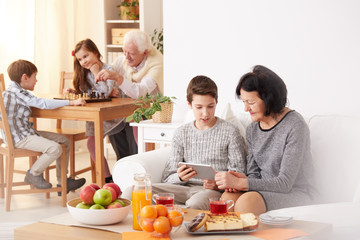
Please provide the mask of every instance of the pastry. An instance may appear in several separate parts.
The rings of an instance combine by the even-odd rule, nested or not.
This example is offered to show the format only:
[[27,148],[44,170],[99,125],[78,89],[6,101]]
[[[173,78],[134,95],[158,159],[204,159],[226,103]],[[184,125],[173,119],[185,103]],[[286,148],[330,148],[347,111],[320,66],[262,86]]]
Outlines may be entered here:
[[229,231],[242,230],[243,228],[243,223],[241,219],[235,214],[216,215],[210,214],[207,222],[206,223],[205,227],[207,231]]
[[198,230],[199,229],[204,225],[208,218],[208,214],[204,213],[199,213],[201,214],[196,215],[188,225],[189,231],[193,232]]
[[252,213],[243,213],[245,214],[240,214],[240,217],[243,223],[243,226],[244,230],[252,230],[257,228],[259,224],[259,222],[256,216]]

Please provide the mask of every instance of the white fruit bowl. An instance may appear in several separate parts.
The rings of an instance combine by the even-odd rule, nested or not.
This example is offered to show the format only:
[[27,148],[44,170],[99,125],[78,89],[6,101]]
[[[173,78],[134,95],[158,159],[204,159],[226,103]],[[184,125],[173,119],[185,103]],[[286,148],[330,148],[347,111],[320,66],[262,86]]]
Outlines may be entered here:
[[94,225],[108,225],[118,223],[120,222],[128,216],[131,206],[131,201],[123,198],[119,198],[124,202],[126,206],[121,208],[107,209],[86,209],[76,208],[76,205],[81,202],[82,202],[80,198],[76,198],[67,202],[67,206],[68,210],[72,217],[81,223],[85,224]]

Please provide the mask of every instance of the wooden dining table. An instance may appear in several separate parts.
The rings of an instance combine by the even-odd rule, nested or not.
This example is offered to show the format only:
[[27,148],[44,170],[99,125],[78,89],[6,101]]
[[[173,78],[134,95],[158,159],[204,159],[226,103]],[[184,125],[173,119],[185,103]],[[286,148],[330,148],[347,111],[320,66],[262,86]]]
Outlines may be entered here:
[[[104,154],[104,149],[103,140],[104,136],[103,127],[103,121],[126,117],[133,113],[133,111],[138,107],[134,104],[135,100],[130,98],[112,98],[111,101],[103,102],[96,102],[88,103],[83,106],[66,106],[55,109],[44,109],[32,108],[32,116],[35,120],[39,118],[86,121],[90,121],[94,122],[95,148],[96,158],[96,162],[95,166],[96,170],[96,183],[101,186],[105,184],[104,167],[105,169]],[[57,96],[52,96],[51,98],[59,97]],[[49,98],[51,97],[47,96],[45,97]]]

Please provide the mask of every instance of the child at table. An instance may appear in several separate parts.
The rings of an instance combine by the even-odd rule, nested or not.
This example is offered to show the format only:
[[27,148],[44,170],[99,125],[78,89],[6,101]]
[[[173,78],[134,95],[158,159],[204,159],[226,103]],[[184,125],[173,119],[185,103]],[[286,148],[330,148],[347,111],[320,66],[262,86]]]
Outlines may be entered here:
[[[52,184],[45,180],[43,176],[44,171],[56,158],[56,171],[58,186],[61,186],[61,171],[60,166],[62,150],[61,144],[66,144],[66,154],[67,166],[69,161],[69,147],[70,143],[67,137],[60,134],[42,131],[37,131],[33,128],[33,124],[30,120],[31,112],[31,107],[43,109],[54,109],[60,107],[71,105],[85,105],[85,101],[81,98],[74,100],[58,100],[39,98],[31,94],[28,90],[33,91],[36,83],[37,67],[32,63],[25,60],[17,60],[9,65],[7,70],[9,76],[12,81],[9,87],[2,94],[10,128],[14,143],[16,148],[26,149],[43,153],[35,162],[33,166],[27,171],[24,181],[39,189],[47,189],[52,187]],[[85,182],[85,178],[75,179],[67,178],[67,192],[80,188]]]
[[166,164],[162,177],[162,183],[153,184],[152,188],[153,193],[164,192],[169,192],[174,193],[176,204],[185,204],[187,208],[209,210],[209,198],[218,197],[222,195],[214,180],[203,180],[195,179],[196,173],[192,168],[178,164],[181,162],[195,163],[212,165],[216,171],[233,171],[245,173],[246,169],[245,148],[239,129],[230,123],[215,116],[215,111],[218,101],[217,87],[214,81],[205,76],[196,76],[190,82],[187,89],[187,101],[189,106],[193,111],[195,120],[180,127],[176,131],[172,141],[170,157]]
[[[93,41],[89,39],[85,39],[76,44],[74,52],[74,74],[73,83],[75,90],[68,89],[78,94],[86,92],[90,93],[95,90],[106,98],[111,96],[116,97],[123,96],[123,94],[117,87],[114,80],[108,80],[96,83],[95,77],[101,69],[112,70],[110,66],[101,61],[101,55],[97,47]],[[124,128],[126,123],[123,118],[112,120],[104,121],[104,135],[109,135],[120,134],[121,130]],[[94,122],[86,122],[86,136],[88,136],[87,146],[91,157],[95,161],[95,149],[94,126]],[[105,182],[112,182],[112,177],[106,159],[105,160]]]

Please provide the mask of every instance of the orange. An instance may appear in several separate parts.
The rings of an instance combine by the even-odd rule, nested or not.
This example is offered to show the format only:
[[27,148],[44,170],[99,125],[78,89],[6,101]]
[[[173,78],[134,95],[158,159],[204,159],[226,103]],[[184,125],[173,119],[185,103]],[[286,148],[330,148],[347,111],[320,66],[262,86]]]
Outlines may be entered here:
[[176,227],[180,225],[183,221],[182,213],[176,210],[171,210],[170,212],[169,210],[168,216],[170,223],[172,227]]
[[159,216],[154,222],[153,225],[154,229],[157,233],[166,234],[170,232],[172,228],[170,224],[170,222],[168,218],[163,216]]
[[166,217],[168,213],[168,212],[167,208],[163,205],[159,204],[161,205],[157,205],[155,206],[157,210],[157,216],[164,216]]
[[153,224],[154,220],[153,219],[145,218],[140,218],[140,225],[143,230],[147,232],[153,232],[154,230]]
[[157,211],[155,207],[151,205],[147,205],[143,207],[140,211],[140,216],[144,218],[156,218],[157,216]]

